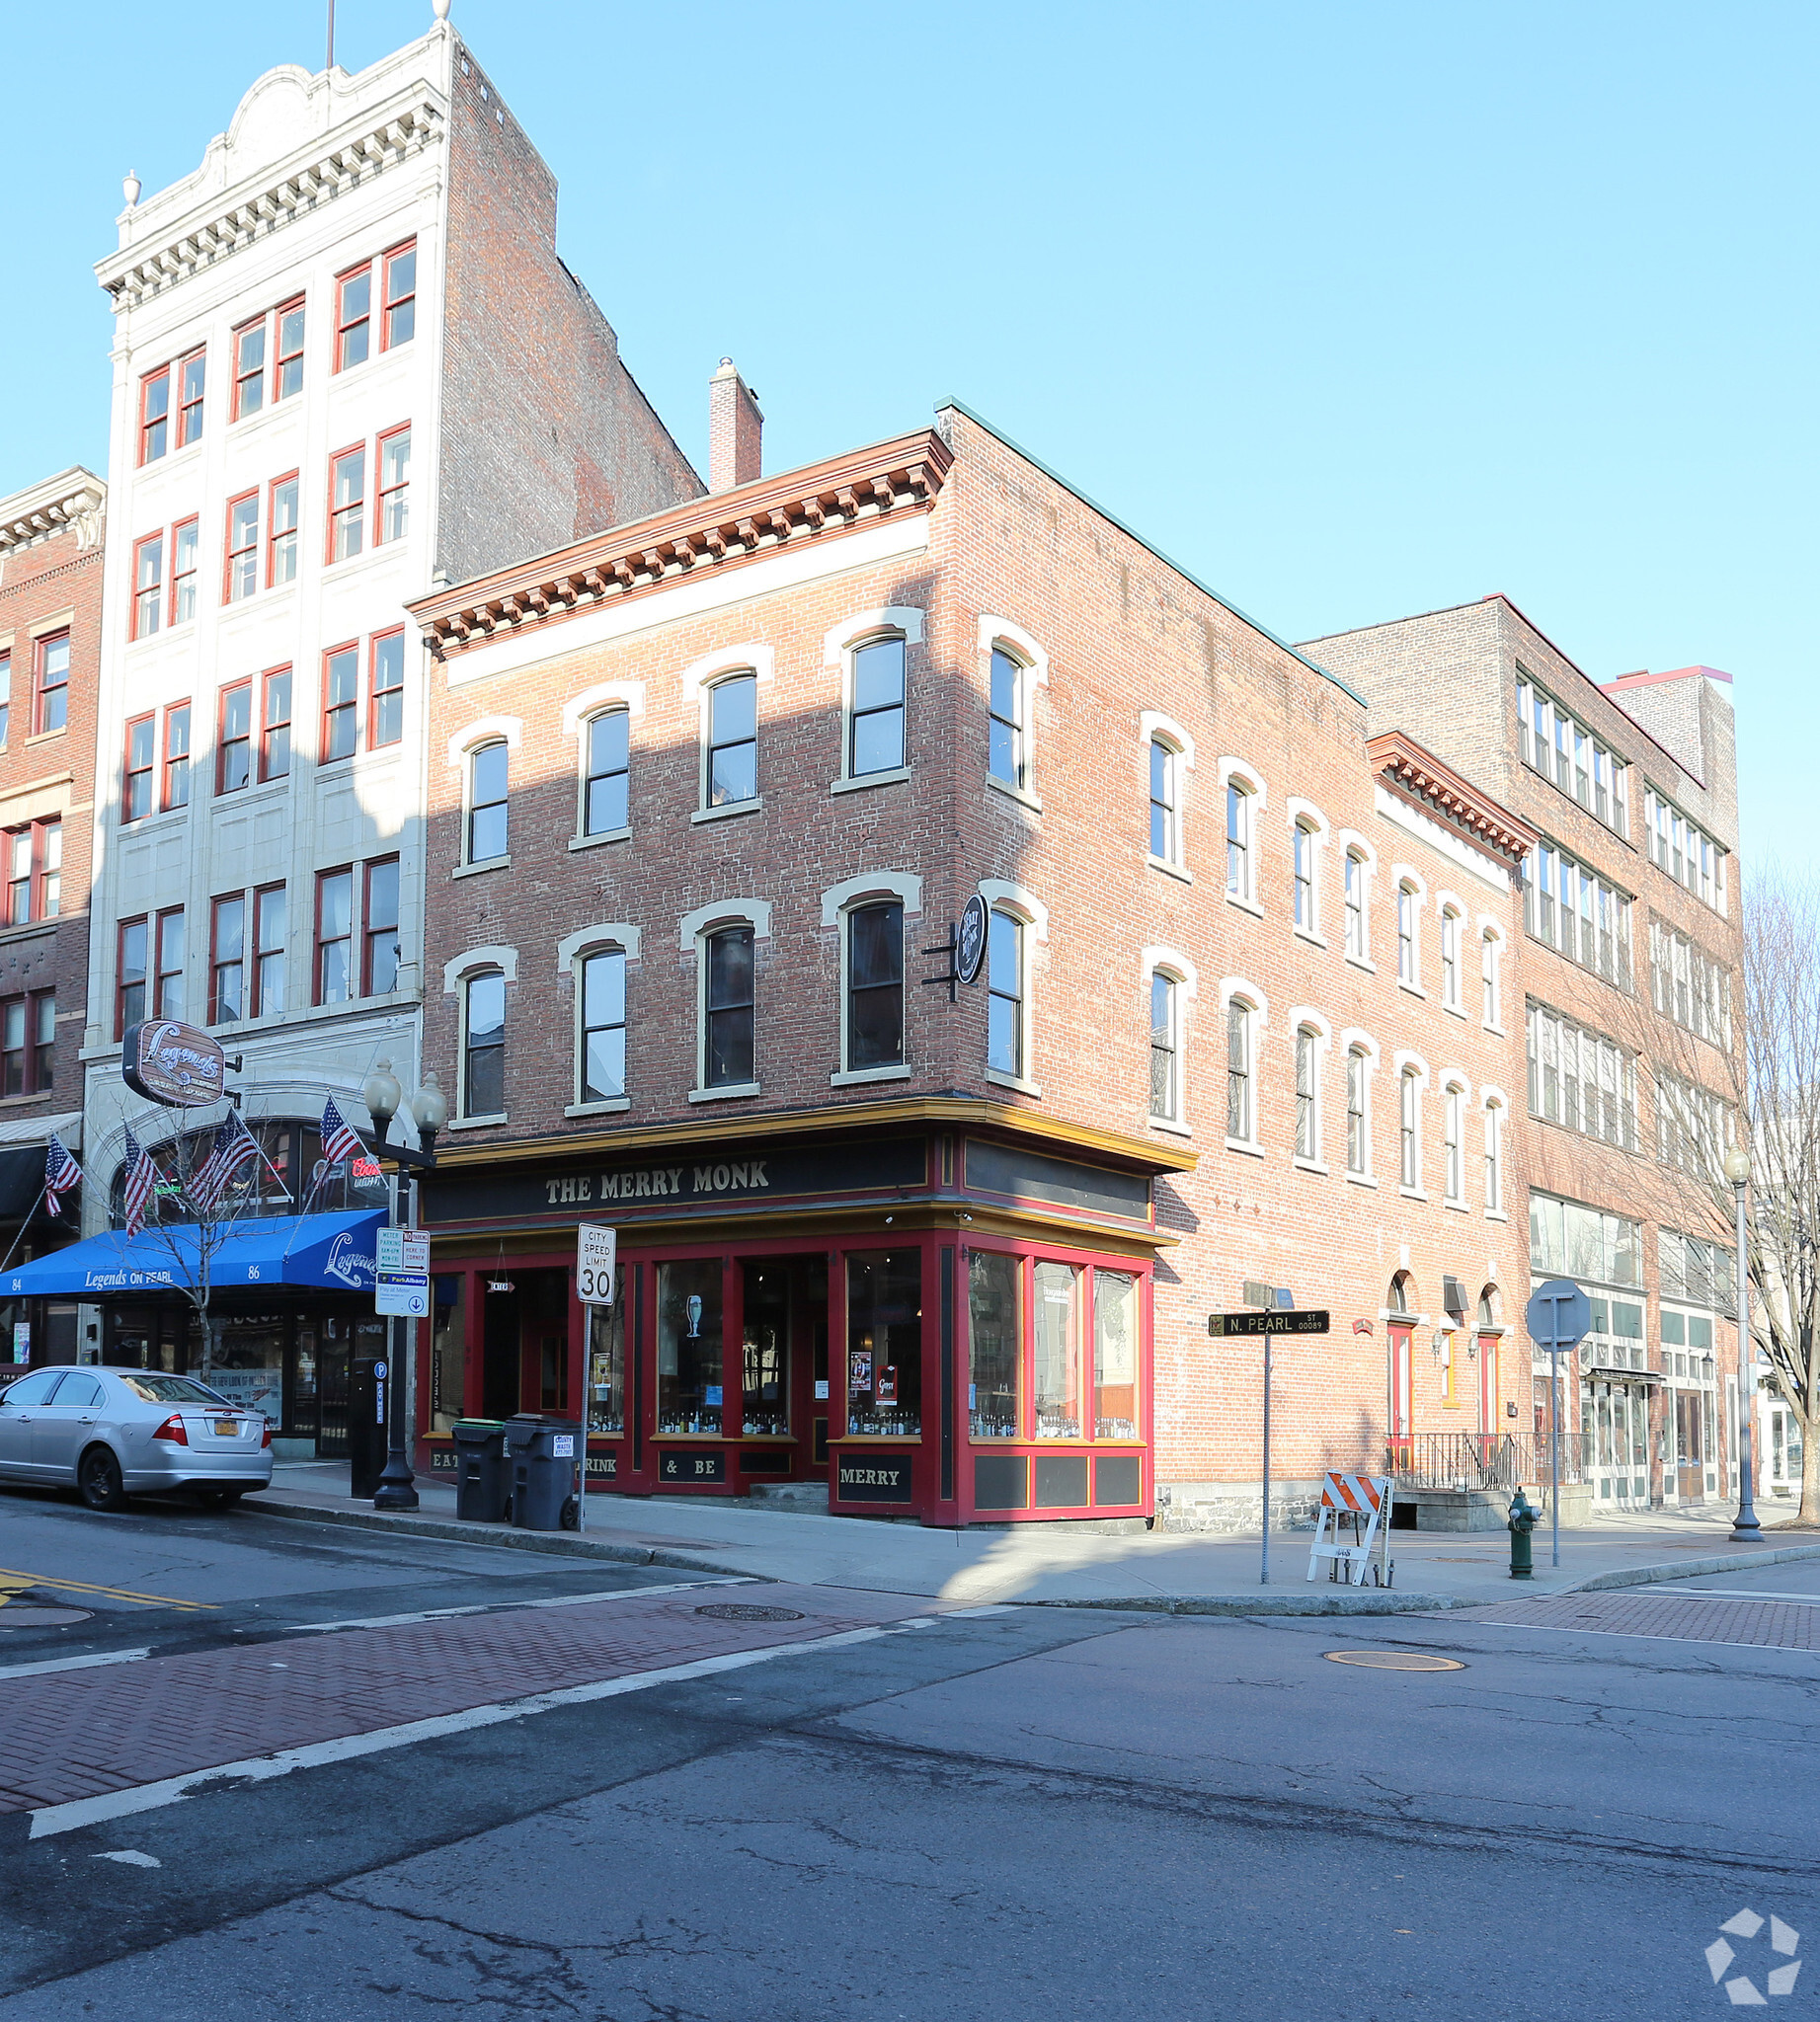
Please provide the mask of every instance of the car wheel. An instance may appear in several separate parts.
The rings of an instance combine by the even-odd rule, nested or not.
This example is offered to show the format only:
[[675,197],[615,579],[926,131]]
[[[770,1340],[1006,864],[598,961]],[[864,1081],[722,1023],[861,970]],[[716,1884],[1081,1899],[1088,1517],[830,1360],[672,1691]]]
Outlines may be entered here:
[[124,1506],[125,1496],[119,1465],[112,1450],[104,1445],[95,1445],[84,1453],[78,1466],[78,1488],[86,1507],[101,1512],[115,1512]]
[[200,1492],[200,1498],[206,1508],[219,1512],[230,1510],[239,1503],[244,1492],[239,1489],[206,1489]]

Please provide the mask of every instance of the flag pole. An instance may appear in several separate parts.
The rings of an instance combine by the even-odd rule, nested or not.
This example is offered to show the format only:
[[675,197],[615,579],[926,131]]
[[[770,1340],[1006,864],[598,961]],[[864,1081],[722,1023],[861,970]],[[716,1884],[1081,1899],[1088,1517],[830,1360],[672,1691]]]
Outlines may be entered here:
[[0,1263],[0,1276],[9,1269],[14,1255],[23,1239],[32,1218],[42,1204],[47,1190],[45,1186],[40,1186],[40,1192],[32,1206],[22,1221],[13,1243],[6,1255],[4,1263]]

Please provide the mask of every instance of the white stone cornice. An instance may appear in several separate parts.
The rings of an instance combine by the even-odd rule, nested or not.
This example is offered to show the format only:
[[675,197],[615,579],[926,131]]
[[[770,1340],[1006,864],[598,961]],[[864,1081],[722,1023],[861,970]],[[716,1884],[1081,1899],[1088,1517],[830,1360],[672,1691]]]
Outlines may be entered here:
[[0,501],[0,559],[59,534],[74,530],[79,551],[98,544],[107,489],[105,481],[78,465]]

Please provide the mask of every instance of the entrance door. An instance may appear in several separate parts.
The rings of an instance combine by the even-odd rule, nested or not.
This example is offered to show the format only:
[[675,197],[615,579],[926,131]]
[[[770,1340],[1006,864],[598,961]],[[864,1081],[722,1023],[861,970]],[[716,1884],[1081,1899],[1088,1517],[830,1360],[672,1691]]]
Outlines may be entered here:
[[1700,1393],[1691,1391],[1676,1391],[1675,1396],[1676,1448],[1676,1473],[1677,1493],[1683,1502],[1703,1502],[1701,1400]]
[[503,1422],[520,1410],[520,1350],[521,1310],[515,1281],[501,1279],[481,1282],[484,1286],[480,1417]]
[[1411,1365],[1412,1331],[1406,1328],[1392,1327],[1387,1331],[1389,1365],[1389,1418],[1390,1463],[1392,1471],[1405,1472],[1413,1466]]
[[1478,1338],[1479,1391],[1479,1426],[1482,1462],[1488,1463],[1501,1430],[1498,1421],[1498,1354],[1499,1336],[1482,1332]]

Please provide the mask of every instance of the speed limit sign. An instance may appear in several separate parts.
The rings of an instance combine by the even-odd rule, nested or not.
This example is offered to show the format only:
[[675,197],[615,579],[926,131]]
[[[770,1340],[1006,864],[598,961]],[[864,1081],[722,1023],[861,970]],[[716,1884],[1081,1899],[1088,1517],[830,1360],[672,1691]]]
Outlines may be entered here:
[[613,1302],[616,1255],[616,1228],[583,1223],[578,1229],[577,1290],[580,1301],[586,1305],[611,1306]]

